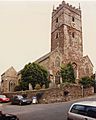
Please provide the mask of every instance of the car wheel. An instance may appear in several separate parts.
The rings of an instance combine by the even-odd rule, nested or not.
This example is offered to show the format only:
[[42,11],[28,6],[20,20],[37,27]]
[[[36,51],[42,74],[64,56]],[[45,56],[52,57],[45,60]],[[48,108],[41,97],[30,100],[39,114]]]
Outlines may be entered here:
[[[10,120],[19,120],[19,118],[10,118]],[[8,118],[8,120],[9,120],[9,119]]]
[[71,120],[73,119],[67,118],[67,120]]
[[12,105],[13,105],[12,101],[11,104]]
[[17,119],[13,119],[15,120],[19,120],[19,118],[15,118]]
[[22,102],[20,100],[19,105],[22,105]]

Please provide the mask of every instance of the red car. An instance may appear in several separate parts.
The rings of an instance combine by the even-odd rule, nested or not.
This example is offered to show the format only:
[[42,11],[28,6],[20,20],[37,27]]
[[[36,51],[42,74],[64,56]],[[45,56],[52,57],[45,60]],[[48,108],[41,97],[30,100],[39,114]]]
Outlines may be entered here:
[[11,100],[8,98],[4,95],[0,95],[0,102],[9,102]]

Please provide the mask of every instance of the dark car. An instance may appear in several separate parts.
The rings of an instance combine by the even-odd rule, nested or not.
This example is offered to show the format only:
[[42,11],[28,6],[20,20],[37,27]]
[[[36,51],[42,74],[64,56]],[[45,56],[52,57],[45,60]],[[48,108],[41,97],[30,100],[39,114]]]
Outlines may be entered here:
[[10,114],[3,114],[1,110],[0,112],[0,120],[19,120],[19,119],[16,115]]
[[24,97],[21,95],[17,95],[13,96],[13,98],[11,100],[12,104],[20,104],[18,105],[31,104],[32,102],[32,100],[27,98],[28,97]]

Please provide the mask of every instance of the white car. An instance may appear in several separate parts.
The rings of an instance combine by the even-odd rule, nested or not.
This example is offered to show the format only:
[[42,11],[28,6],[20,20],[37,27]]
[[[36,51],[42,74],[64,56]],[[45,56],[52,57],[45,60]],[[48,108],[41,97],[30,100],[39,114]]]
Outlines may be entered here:
[[77,102],[72,104],[68,112],[67,120],[96,120],[96,101],[83,101],[81,102]]

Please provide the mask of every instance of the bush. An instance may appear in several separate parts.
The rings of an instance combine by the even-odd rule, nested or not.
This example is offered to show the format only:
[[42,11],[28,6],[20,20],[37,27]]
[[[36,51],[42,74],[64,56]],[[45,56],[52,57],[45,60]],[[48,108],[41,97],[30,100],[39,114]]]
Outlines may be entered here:
[[83,85],[84,88],[89,87],[94,85],[94,81],[89,77],[88,76],[81,78],[82,79],[78,82],[82,85]]
[[19,85],[15,87],[14,90],[15,91],[21,91],[22,89],[20,85]]
[[42,89],[45,89],[45,85],[44,86],[43,84]]
[[62,78],[63,83],[67,82],[71,83],[75,83],[75,76],[73,67],[71,63],[67,63],[69,64],[66,64],[62,66],[60,71]]
[[36,84],[35,88],[36,90],[40,90],[41,88],[42,87],[38,84]]

